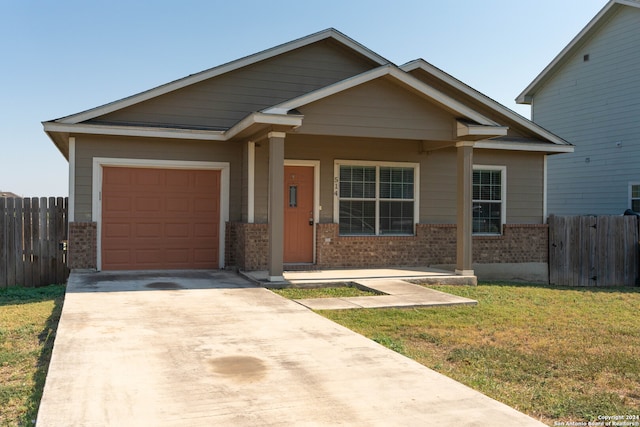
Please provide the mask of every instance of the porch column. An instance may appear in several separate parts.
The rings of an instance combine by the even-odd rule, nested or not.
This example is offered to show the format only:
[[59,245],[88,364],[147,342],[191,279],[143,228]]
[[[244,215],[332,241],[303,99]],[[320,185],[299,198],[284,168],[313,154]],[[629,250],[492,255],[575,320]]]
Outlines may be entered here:
[[456,274],[463,275],[473,275],[472,258],[472,188],[473,166],[473,150],[474,142],[470,141],[461,141],[456,143],[457,151],[457,245]]
[[284,176],[284,142],[286,133],[282,132],[271,132],[268,134],[269,144],[269,178],[268,185],[269,189],[268,208],[268,234],[269,242],[268,265],[268,281],[283,281],[284,223],[284,192],[283,188]]

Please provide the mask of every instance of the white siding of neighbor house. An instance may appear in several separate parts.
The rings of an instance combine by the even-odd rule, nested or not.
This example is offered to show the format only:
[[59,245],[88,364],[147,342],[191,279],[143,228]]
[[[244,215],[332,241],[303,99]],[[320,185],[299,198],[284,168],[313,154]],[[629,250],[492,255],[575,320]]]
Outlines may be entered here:
[[[587,39],[572,57],[534,95],[532,111],[532,117],[535,122],[575,145],[575,153],[550,156],[548,160],[548,214],[622,214],[629,204],[629,182],[640,182],[640,9],[631,7],[620,7],[591,37]],[[589,55],[589,61],[584,61],[584,55]]]

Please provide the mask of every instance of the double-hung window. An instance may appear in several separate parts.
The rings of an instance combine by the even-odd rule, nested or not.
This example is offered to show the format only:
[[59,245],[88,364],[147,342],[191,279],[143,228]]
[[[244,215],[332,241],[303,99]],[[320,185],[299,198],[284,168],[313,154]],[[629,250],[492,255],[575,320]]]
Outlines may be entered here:
[[640,184],[636,183],[631,183],[629,190],[630,195],[629,208],[635,212],[640,212]]
[[474,165],[473,176],[473,200],[472,204],[473,208],[473,233],[478,234],[501,234],[502,230],[502,226],[505,222],[506,204],[506,167],[502,166],[486,166]]
[[382,163],[343,161],[336,163],[336,184],[335,193],[337,210],[333,215],[337,217],[339,224],[340,235],[413,235],[417,216],[417,203],[416,199],[418,176],[418,169],[417,164],[407,163]]

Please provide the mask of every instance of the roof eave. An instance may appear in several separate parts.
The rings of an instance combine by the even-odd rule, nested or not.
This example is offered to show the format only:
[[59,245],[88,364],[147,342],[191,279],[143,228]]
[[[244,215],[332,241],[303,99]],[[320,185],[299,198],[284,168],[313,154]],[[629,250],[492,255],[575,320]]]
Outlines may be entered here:
[[54,120],[60,123],[74,124],[89,120],[102,115],[110,113],[165,94],[238,69],[291,51],[325,39],[333,39],[357,52],[375,63],[382,65],[391,63],[391,62],[335,29],[329,28],[324,30],[280,45],[230,62],[171,82],[137,94],[82,112]]
[[534,79],[515,99],[518,104],[531,104],[535,93],[545,82],[558,67],[562,65],[567,57],[571,55],[584,39],[586,39],[591,32],[596,30],[598,26],[611,11],[616,9],[620,6],[627,6],[640,8],[640,3],[629,0],[611,0],[588,23],[542,71]]
[[420,69],[436,77],[476,100],[487,107],[496,111],[524,127],[533,133],[555,144],[571,146],[568,142],[533,122],[469,86],[459,80],[422,59],[417,59],[401,66],[401,69],[408,72]]

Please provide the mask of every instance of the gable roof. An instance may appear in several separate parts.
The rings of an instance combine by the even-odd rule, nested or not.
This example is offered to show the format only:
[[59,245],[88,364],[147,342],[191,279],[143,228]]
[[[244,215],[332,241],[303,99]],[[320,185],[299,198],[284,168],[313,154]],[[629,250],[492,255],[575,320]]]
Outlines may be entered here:
[[571,146],[570,143],[522,116],[464,83],[438,68],[429,63],[423,59],[416,59],[399,67],[407,73],[417,69],[422,70],[433,76],[452,87],[458,91],[470,97],[481,104],[523,127],[539,137],[559,145]]
[[531,104],[534,95],[542,85],[554,75],[556,71],[566,63],[572,56],[586,41],[589,37],[600,29],[607,21],[609,17],[623,7],[627,7],[640,8],[640,1],[636,0],[610,0],[600,11],[571,41],[523,91],[516,97],[516,102],[520,104]]
[[263,110],[264,113],[277,114],[287,114],[292,110],[296,109],[302,106],[365,83],[383,77],[388,76],[418,92],[419,94],[464,117],[472,120],[481,125],[488,126],[499,126],[499,124],[487,118],[459,102],[436,90],[398,68],[394,65],[388,64],[328,86]]
[[[293,129],[301,126],[304,117],[295,109],[379,78],[389,79],[399,86],[454,114],[457,119],[457,137],[461,140],[480,141],[477,146],[483,148],[553,152],[570,152],[574,148],[565,141],[478,92],[423,60],[417,60],[399,67],[334,29],[325,30],[293,41],[166,84],[114,102],[55,120],[43,122],[44,130],[68,159],[68,137],[73,134],[85,134],[156,137],[224,141],[247,137],[272,125]],[[239,69],[292,51],[329,38],[364,59],[372,66],[369,70],[258,111],[253,111],[226,130],[201,129],[188,127],[134,125],[111,123],[91,123],[92,119],[99,117]],[[508,127],[495,121],[495,117],[505,117],[532,134],[535,138],[515,138],[507,136]],[[433,86],[410,73],[419,68],[432,75],[440,84]],[[479,103],[487,109],[484,113],[476,108]],[[466,97],[457,95],[465,92]],[[475,100],[470,103],[469,96]],[[452,86],[455,90],[449,91]]]
[[332,39],[358,53],[378,65],[390,64],[391,62],[352,39],[332,27],[324,30],[239,59],[174,81],[117,101],[75,114],[54,120],[53,122],[68,124],[74,124],[89,120],[133,105],[209,79],[291,51],[326,39]]

